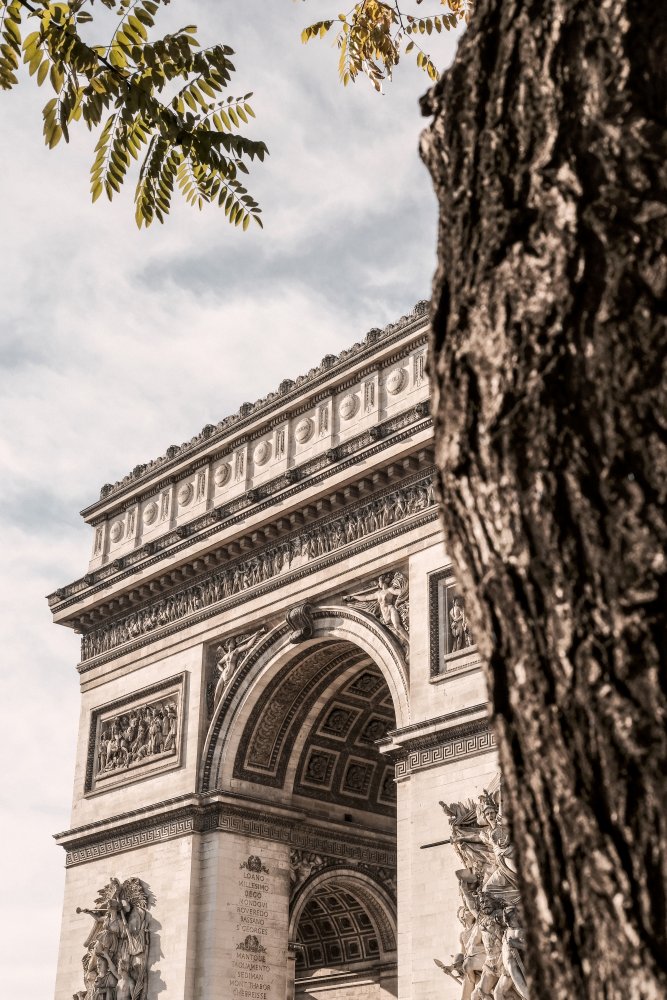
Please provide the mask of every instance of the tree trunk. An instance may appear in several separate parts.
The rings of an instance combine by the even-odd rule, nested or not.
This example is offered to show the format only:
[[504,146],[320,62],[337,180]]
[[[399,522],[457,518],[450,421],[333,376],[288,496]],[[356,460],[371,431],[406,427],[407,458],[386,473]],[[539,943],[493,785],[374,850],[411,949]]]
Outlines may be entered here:
[[613,0],[481,0],[452,68],[423,100],[423,112],[435,117],[422,139],[422,155],[431,173],[440,203],[439,258],[434,284],[430,365],[446,537],[482,643],[507,801],[522,874],[533,1000],[667,998],[667,334],[659,308],[665,282],[665,132],[667,35],[665,5]]

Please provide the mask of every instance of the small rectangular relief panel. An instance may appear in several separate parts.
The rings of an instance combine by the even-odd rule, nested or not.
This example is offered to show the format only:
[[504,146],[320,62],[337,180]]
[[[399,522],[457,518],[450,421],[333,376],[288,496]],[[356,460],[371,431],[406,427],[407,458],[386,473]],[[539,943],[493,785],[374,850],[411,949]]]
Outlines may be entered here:
[[95,794],[179,767],[181,763],[186,673],[178,675],[93,710],[91,717],[84,793]]
[[429,575],[430,674],[432,678],[466,670],[477,666],[480,661],[474,636],[465,610],[465,600],[456,582],[451,567]]

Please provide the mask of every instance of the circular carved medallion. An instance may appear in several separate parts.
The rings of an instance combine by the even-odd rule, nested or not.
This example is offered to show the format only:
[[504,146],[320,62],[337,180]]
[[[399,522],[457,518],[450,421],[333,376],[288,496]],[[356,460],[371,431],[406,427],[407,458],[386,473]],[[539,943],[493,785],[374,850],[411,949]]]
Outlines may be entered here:
[[228,481],[231,470],[228,463],[223,463],[215,470],[214,479],[216,486],[221,487]]
[[388,376],[386,384],[388,393],[395,395],[401,392],[405,384],[406,378],[405,368],[399,368],[392,371]]
[[154,523],[158,514],[158,504],[154,501],[150,501],[145,507],[143,511],[143,519],[146,524],[150,525]]
[[189,504],[192,499],[194,491],[191,483],[183,483],[178,490],[177,497],[179,504],[182,506]]
[[268,461],[270,454],[270,445],[268,441],[262,441],[256,448],[254,452],[254,460],[257,465],[263,465]]
[[309,440],[312,435],[314,427],[312,419],[306,417],[298,423],[295,429],[295,437],[298,443],[302,444]]
[[124,533],[124,525],[122,521],[118,520],[113,523],[110,530],[110,537],[112,542],[116,542],[120,541]]
[[359,402],[357,396],[353,394],[349,394],[344,397],[340,405],[340,414],[344,420],[348,420],[352,418],[357,411]]

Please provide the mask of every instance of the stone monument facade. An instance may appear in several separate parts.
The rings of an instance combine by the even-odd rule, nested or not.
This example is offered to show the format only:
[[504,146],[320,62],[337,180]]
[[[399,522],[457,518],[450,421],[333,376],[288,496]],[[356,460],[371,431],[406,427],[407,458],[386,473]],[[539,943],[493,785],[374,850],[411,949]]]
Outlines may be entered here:
[[[56,836],[65,851],[66,880],[55,1000],[391,1000],[441,1000],[505,989],[504,997],[523,996],[501,960],[482,983],[483,961],[459,945],[462,932],[485,922],[479,896],[493,872],[493,825],[461,804],[497,793],[497,765],[475,639],[453,568],[443,546],[434,486],[433,442],[425,370],[427,306],[421,302],[411,314],[366,339],[260,400],[103,488],[99,499],[82,512],[93,539],[86,574],[48,597],[54,620],[81,634],[81,717],[70,829]],[[495,895],[499,948],[519,954],[520,919],[511,917],[508,898]]]

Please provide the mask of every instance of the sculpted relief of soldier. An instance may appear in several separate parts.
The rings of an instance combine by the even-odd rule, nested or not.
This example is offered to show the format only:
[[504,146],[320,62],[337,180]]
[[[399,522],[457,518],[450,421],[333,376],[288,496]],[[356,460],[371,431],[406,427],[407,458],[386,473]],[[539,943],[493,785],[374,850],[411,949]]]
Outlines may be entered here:
[[409,598],[408,581],[404,574],[398,571],[381,575],[373,586],[363,591],[345,596],[343,600],[376,617],[397,637],[403,646],[407,657],[409,646]]
[[228,639],[215,649],[215,664],[218,674],[218,678],[213,698],[213,704],[215,708],[245,659],[257,642],[264,634],[266,628],[262,627],[250,634],[235,636]]
[[148,894],[142,882],[137,878],[126,879],[121,885],[119,879],[113,878],[100,892],[94,909],[77,908],[76,913],[87,913],[93,918],[94,924],[84,944],[86,952],[82,959],[85,988],[73,995],[73,1000],[146,1000],[150,934],[148,926]]
[[500,789],[494,792],[484,791],[476,803],[470,800],[448,804],[440,802],[451,824],[451,841],[464,867],[457,871],[461,904],[457,914],[462,925],[459,950],[449,965],[435,959],[436,965],[462,985],[461,1000],[529,1000],[523,956],[525,944],[525,934],[522,923],[514,847],[502,819]]
[[97,751],[97,773],[99,777],[131,768],[159,755],[175,753],[177,748],[178,714],[176,705],[172,700],[143,705],[105,720],[101,725]]

